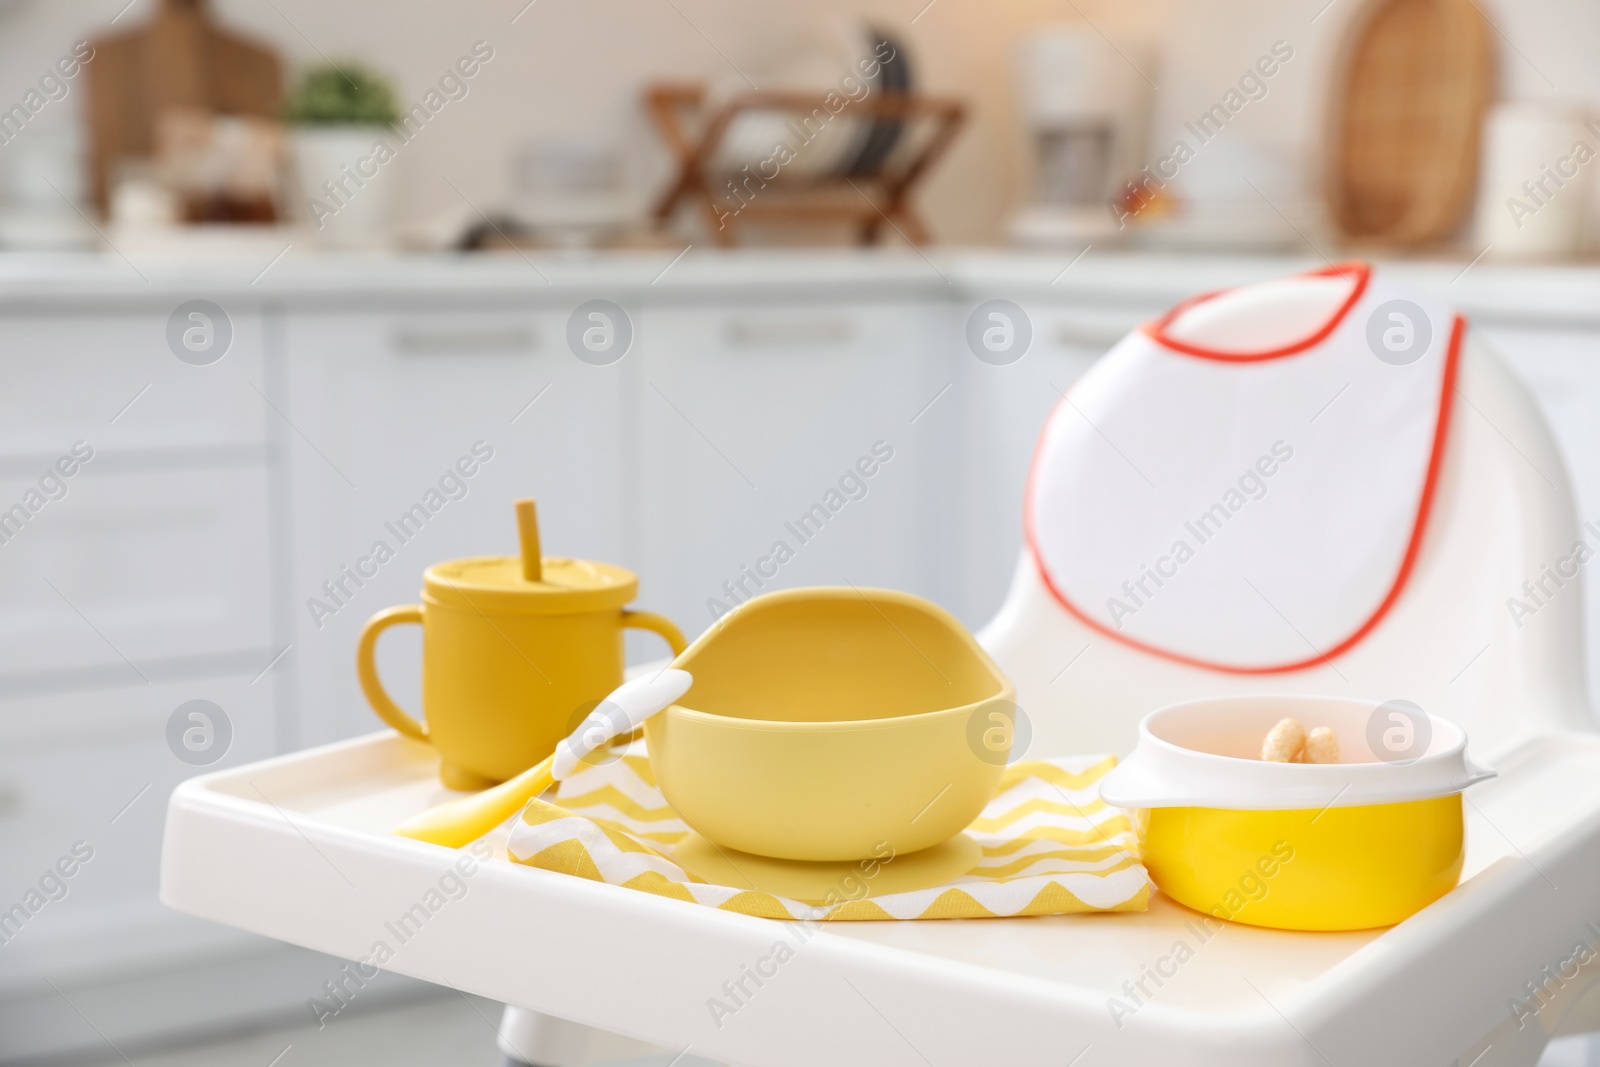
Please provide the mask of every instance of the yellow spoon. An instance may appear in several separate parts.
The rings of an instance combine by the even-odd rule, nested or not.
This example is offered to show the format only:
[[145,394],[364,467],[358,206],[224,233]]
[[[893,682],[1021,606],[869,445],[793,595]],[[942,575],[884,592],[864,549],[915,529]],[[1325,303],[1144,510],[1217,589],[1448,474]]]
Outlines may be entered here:
[[571,735],[559,742],[553,754],[513,778],[479,793],[435,807],[408,819],[393,831],[397,835],[458,849],[488,833],[514,815],[533,798],[572,774],[581,761],[614,739],[631,733],[650,717],[678,700],[693,683],[689,672],[669,668],[623,683],[595,708]]

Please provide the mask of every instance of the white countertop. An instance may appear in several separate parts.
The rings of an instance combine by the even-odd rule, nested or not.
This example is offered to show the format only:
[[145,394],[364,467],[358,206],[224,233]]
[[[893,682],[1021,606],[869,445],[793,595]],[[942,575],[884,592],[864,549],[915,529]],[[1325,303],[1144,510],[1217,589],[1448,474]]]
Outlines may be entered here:
[[[531,252],[409,255],[302,252],[292,248],[278,259],[260,249],[223,257],[123,256],[117,253],[0,253],[0,311],[54,311],[207,297],[307,305],[440,302],[530,300],[534,305],[607,295],[651,302],[700,302],[735,292],[747,298],[874,300],[949,295],[958,301],[1002,296],[1066,304],[1163,306],[1190,294],[1318,266],[1316,257],[1190,255],[1091,250],[1075,263],[1071,254],[997,249],[759,250],[721,251],[693,248],[676,261],[669,251]],[[1600,265],[1526,266],[1436,260],[1391,262],[1382,265],[1473,314],[1502,323],[1585,326],[1600,325]]]

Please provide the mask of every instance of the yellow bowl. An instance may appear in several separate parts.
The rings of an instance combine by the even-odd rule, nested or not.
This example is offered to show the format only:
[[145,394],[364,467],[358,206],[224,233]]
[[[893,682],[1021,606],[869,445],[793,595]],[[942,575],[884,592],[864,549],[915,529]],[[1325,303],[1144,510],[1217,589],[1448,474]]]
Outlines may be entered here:
[[1464,857],[1462,798],[1456,794],[1424,800],[1364,806],[1260,811],[1189,807],[1142,809],[1136,813],[1144,862],[1160,890],[1184,905],[1220,919],[1279,929],[1335,931],[1394,925],[1450,891],[1458,882]]
[[[1101,796],[1108,803],[1133,809],[1144,862],[1158,888],[1178,902],[1217,918],[1265,927],[1302,930],[1352,930],[1394,925],[1451,890],[1458,882],[1464,857],[1462,790],[1492,774],[1467,760],[1465,732],[1446,720],[1427,716],[1413,705],[1326,697],[1254,696],[1195,701],[1162,709],[1145,717],[1134,753],[1102,780]],[[1272,763],[1252,758],[1269,728],[1284,716],[1334,729],[1340,740],[1342,762],[1324,765]],[[1406,751],[1382,750],[1391,738],[1409,738]]]
[[690,646],[673,664],[693,674],[694,685],[680,702],[648,720],[645,728],[652,767],[664,797],[690,826],[719,846],[763,856],[806,861],[855,860],[920,851],[950,839],[974,820],[994,793],[1008,757],[1015,714],[1014,689],[967,631],[948,612],[915,596],[886,590],[824,587],[783,591],[754,598],[734,609]]

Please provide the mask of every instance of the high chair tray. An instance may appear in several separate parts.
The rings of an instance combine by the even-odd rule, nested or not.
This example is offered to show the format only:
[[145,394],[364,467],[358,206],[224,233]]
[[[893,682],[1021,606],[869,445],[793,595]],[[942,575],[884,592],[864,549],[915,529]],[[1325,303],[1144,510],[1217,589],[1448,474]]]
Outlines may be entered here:
[[1600,953],[1600,735],[1536,738],[1495,762],[1502,776],[1469,790],[1467,866],[1461,887],[1396,928],[1355,933],[1297,934],[1213,922],[1156,894],[1147,913],[950,921],[782,924],[514,864],[504,858],[504,829],[490,838],[497,856],[461,876],[456,852],[390,835],[390,827],[443,798],[431,749],[385,732],[189,780],[170,799],[162,861],[162,900],[180,911],[356,961],[380,962],[389,970],[715,1059],[758,1066],[1064,1064],[1377,1065],[1532,1063],[1557,1025],[1583,1030],[1600,1018],[1600,997],[1588,998],[1600,965],[1579,963],[1577,945]]

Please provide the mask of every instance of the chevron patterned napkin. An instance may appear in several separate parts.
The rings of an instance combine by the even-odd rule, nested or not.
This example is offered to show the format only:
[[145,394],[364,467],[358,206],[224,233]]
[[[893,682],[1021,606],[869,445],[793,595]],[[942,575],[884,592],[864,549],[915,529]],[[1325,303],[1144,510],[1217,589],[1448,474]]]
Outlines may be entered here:
[[810,904],[765,893],[708,883],[691,876],[671,859],[671,847],[690,831],[658,791],[642,742],[635,742],[619,759],[582,770],[561,783],[555,802],[531,800],[513,827],[509,843],[510,858],[526,865],[755,916],[788,920],[889,920],[999,917],[1101,911],[1143,911],[1152,890],[1127,813],[1100,801],[1096,782],[1115,765],[1115,757],[1096,756],[1022,762],[1007,768],[996,795],[966,832],[981,847],[981,860],[964,874],[932,888],[852,899],[840,894],[822,904]]

